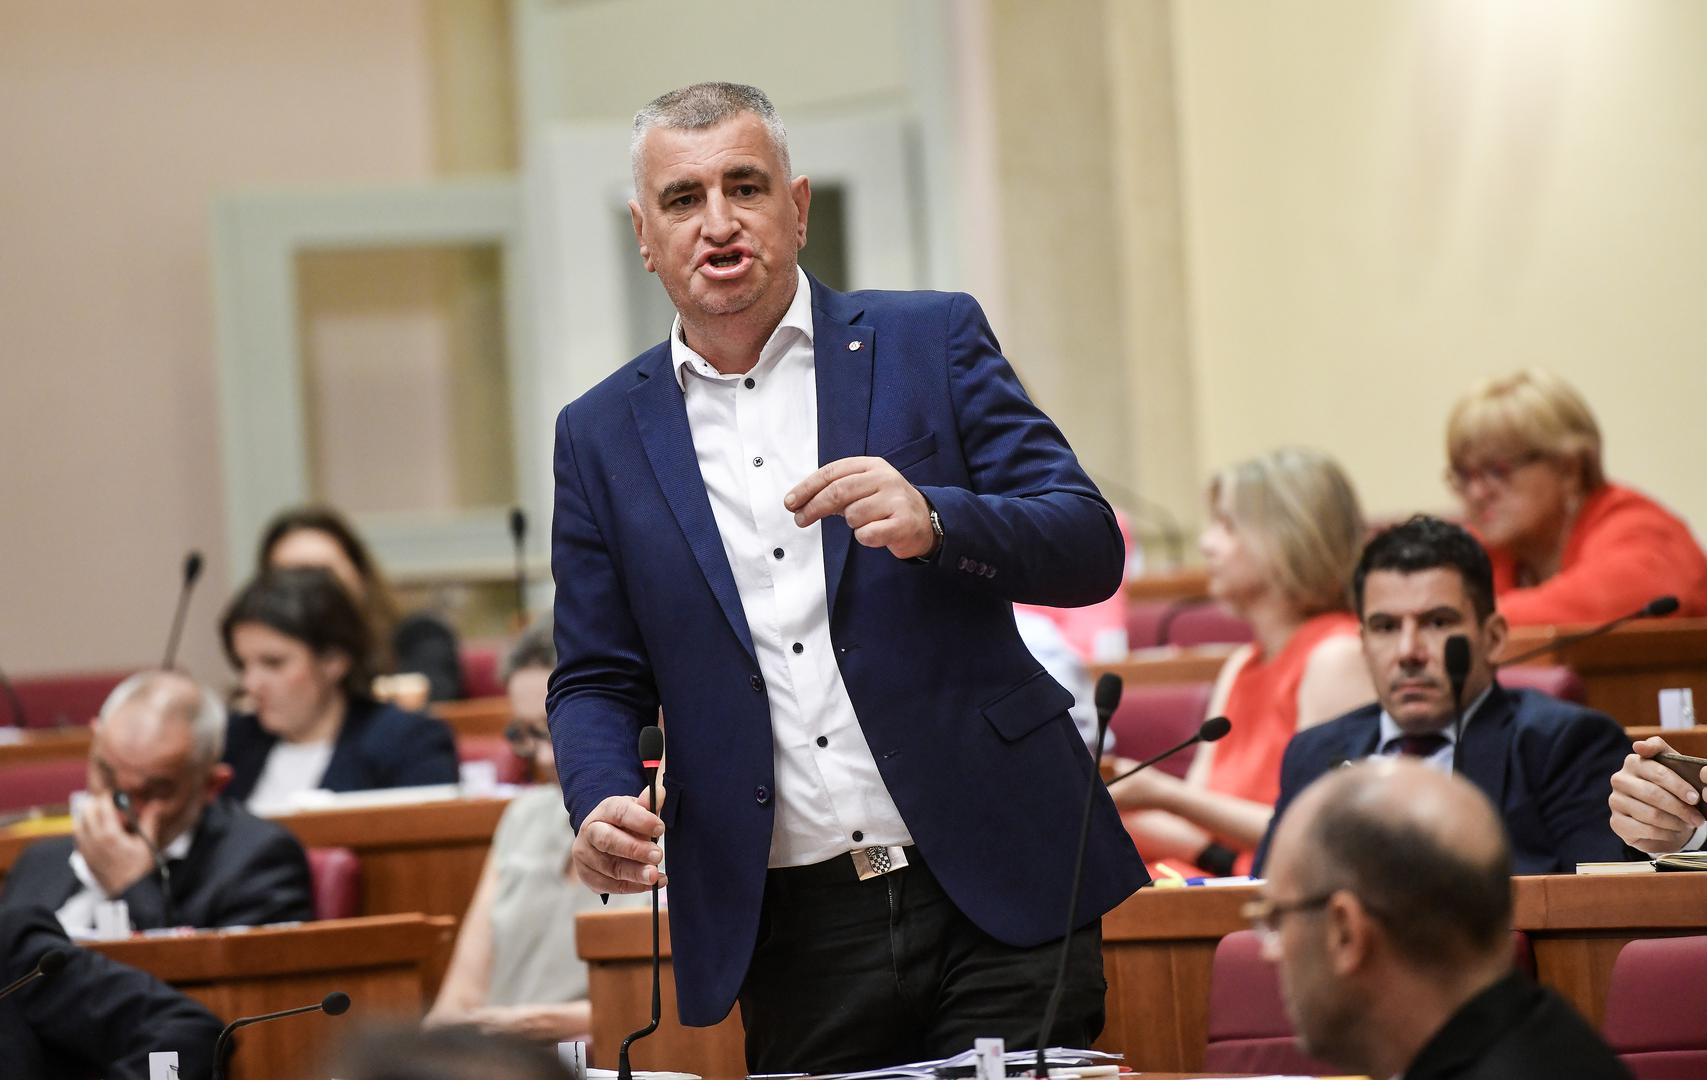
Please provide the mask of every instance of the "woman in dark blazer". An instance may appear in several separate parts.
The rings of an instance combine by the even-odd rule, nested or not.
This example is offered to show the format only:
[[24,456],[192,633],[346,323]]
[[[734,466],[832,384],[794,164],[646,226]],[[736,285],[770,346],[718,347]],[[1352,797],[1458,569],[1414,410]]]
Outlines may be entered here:
[[234,772],[226,793],[254,808],[277,806],[298,792],[318,788],[343,791],[456,782],[459,773],[454,738],[445,723],[373,700],[367,623],[347,593],[323,568],[269,570],[249,583],[230,604],[221,622],[222,637],[227,656],[240,673],[243,695],[251,712],[234,713],[229,723],[224,759]]

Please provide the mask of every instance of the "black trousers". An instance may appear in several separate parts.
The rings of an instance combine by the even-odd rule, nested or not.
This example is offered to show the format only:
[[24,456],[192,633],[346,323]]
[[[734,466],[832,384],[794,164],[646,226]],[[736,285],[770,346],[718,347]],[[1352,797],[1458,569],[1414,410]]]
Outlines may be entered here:
[[[768,875],[757,948],[738,1000],[746,1032],[746,1057],[750,1073],[853,1071],[949,1056],[972,1048],[975,1037],[1001,1037],[1010,1050],[1034,1048],[1059,959],[1060,940],[1031,948],[1010,947],[986,935],[961,914],[911,847],[908,867],[861,883],[846,856],[816,866],[771,870]],[[1089,1047],[1103,1027],[1105,987],[1099,921],[1073,934],[1065,990],[1050,1045]]]

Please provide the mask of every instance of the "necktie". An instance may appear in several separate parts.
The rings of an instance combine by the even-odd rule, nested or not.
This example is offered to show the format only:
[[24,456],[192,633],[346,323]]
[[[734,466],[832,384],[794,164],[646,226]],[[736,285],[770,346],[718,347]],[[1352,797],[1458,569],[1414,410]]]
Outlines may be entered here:
[[1430,757],[1448,744],[1449,740],[1440,733],[1400,735],[1393,743],[1402,755],[1424,758]]

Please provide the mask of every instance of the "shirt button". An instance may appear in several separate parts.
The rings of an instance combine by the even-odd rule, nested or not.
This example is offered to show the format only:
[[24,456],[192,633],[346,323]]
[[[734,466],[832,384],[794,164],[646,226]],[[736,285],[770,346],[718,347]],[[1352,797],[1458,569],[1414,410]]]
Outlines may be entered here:
[[863,831],[855,830],[852,834],[852,839],[856,842],[861,842],[863,839]]
[[828,740],[826,736],[820,736],[816,739],[816,743],[820,748],[828,746]]
[[766,786],[760,785],[755,790],[755,800],[760,805],[767,805],[770,800],[770,792]]
[[749,377],[744,380],[744,386],[749,389],[754,388],[756,384],[754,379]]
[[763,464],[763,460],[762,456],[755,456],[752,460],[753,467],[761,467]]
[[775,559],[780,560],[784,557],[784,549],[780,547],[773,549],[772,555]]
[[804,649],[803,644],[799,642],[795,642],[792,646],[792,650],[796,655],[803,653]]
[[765,688],[765,682],[761,675],[756,674],[751,676],[750,680],[750,684],[753,690],[757,692],[763,692]]

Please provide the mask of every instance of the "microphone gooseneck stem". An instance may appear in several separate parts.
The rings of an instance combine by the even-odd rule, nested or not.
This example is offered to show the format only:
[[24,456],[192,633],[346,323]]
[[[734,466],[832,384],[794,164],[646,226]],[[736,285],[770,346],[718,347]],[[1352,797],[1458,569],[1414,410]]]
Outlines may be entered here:
[[269,1021],[310,1012],[320,1011],[325,1007],[322,1002],[273,1013],[252,1017],[240,1018],[231,1022],[222,1030],[215,1043],[213,1067],[213,1080],[225,1080],[227,1073],[227,1062],[230,1052],[230,1038],[240,1028],[265,1021]]
[[[1663,597],[1650,602],[1638,610],[1592,628],[1552,639],[1511,658],[1498,661],[1500,666],[1508,666],[1522,663],[1540,656],[1558,651],[1580,642],[1606,634],[1631,622],[1646,618],[1662,616],[1676,610],[1675,598]],[[1672,601],[1669,607],[1660,607],[1661,601]]]
[[38,963],[36,967],[11,983],[0,989],[0,1000],[3,1000],[36,979],[42,977],[44,973]]
[[169,633],[166,650],[162,665],[162,670],[170,671],[174,669],[176,654],[191,594],[191,586],[187,583],[181,590]]
[[0,670],[0,687],[8,701],[12,715],[13,726],[19,729],[24,729],[28,727],[27,717],[22,702],[9,678]]
[[1194,745],[1204,739],[1201,730],[1180,743],[1142,761],[1130,769],[1110,779],[1107,785],[1112,785],[1154,765],[1159,762]]
[[[632,1069],[630,1057],[630,1047],[632,1043],[655,1032],[659,1025],[661,1017],[661,987],[660,964],[661,947],[660,926],[659,887],[656,878],[651,888],[652,976],[650,1022],[644,1027],[628,1034],[621,1043],[619,1054],[618,1080],[632,1080]],[[650,768],[648,780],[649,805],[657,807],[656,784],[657,769]],[[662,869],[661,862],[658,869],[661,875]]]

